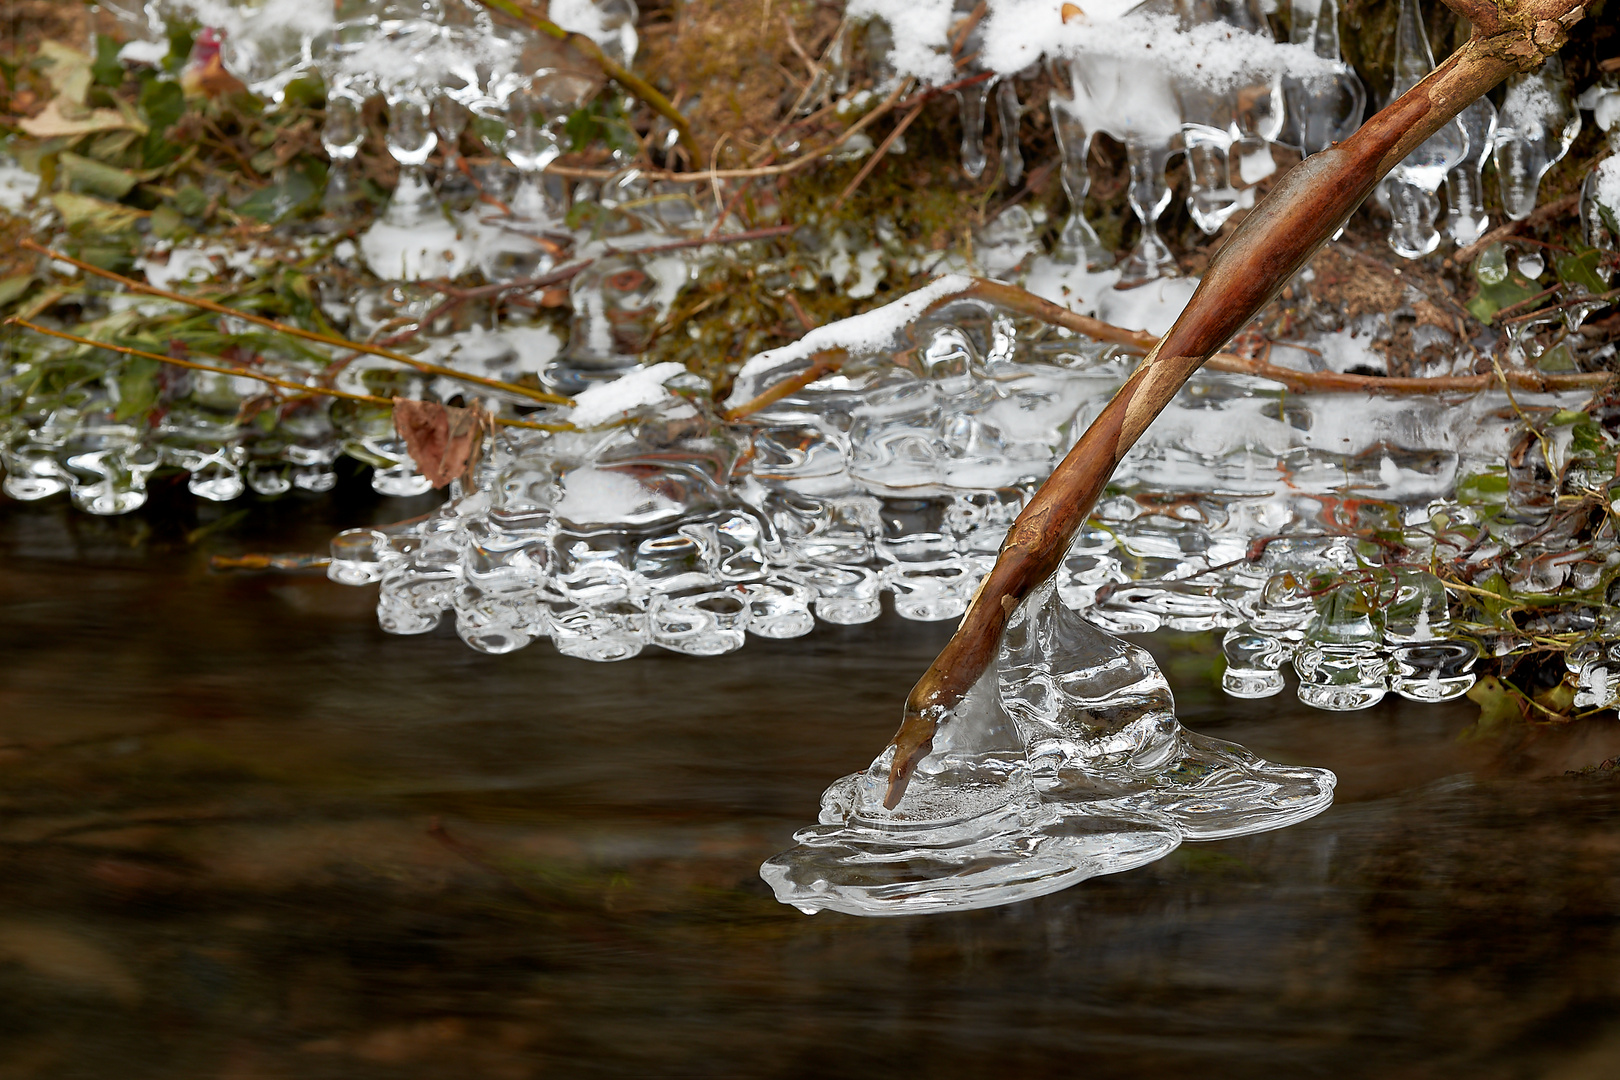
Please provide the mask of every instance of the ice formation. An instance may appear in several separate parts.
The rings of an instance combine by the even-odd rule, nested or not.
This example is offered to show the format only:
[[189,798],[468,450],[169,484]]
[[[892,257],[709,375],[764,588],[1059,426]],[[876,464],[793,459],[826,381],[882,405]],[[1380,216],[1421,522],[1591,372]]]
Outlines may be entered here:
[[867,770],[836,781],[823,795],[818,824],[796,832],[797,846],[769,859],[760,871],[779,899],[809,913],[828,909],[863,915],[903,915],[998,905],[1046,894],[1090,877],[1127,870],[1162,857],[1184,840],[1208,840],[1280,828],[1317,814],[1330,805],[1335,777],[1325,770],[1272,765],[1237,747],[1181,729],[1168,685],[1145,650],[1102,632],[1065,605],[1050,582],[1030,595],[1015,614],[993,668],[945,720],[900,802],[891,810],[884,805],[893,748],[884,751]]

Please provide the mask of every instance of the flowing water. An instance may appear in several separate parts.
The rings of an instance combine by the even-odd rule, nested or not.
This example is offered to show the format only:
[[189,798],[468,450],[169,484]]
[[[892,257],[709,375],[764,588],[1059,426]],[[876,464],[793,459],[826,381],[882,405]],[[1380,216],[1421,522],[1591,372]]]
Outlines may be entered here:
[[1181,847],[1156,863],[1004,908],[882,920],[800,913],[775,901],[757,870],[813,813],[828,778],[861,767],[892,733],[904,695],[950,628],[885,616],[706,660],[657,651],[608,667],[537,648],[495,657],[465,649],[450,627],[405,640],[378,630],[372,590],[344,589],[319,576],[210,573],[207,552],[319,550],[333,531],[398,515],[348,478],[333,493],[233,510],[158,489],[148,510],[115,520],[76,515],[60,504],[3,505],[0,522],[0,1077],[325,1078],[484,1076],[1112,1075],[1608,1077],[1620,1066],[1620,773],[1580,770],[1620,754],[1620,732],[1606,720],[1563,732],[1463,738],[1478,710],[1389,699],[1353,715],[1312,711],[1288,696],[1245,702],[1220,693],[1213,635],[1148,635],[1187,726],[1278,761],[1331,767],[1340,781],[1330,810],[1284,831]]

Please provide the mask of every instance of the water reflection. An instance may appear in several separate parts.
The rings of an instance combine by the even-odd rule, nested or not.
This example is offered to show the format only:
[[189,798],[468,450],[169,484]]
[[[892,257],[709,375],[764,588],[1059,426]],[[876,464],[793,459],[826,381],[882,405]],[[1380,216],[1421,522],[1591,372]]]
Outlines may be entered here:
[[40,505],[0,510],[0,1077],[370,1077],[598,1075],[1049,1075],[1083,1061],[1088,1076],[1146,1076],[1193,1068],[1210,1075],[1607,1077],[1620,1061],[1620,789],[1612,773],[1562,775],[1620,751],[1611,726],[1512,742],[1459,741],[1469,710],[1388,701],[1346,718],[1276,701],[1238,703],[1220,694],[1207,635],[1151,638],[1188,724],[1278,760],[1321,762],[1340,774],[1339,802],[1324,816],[1282,832],[1183,848],[1158,864],[1008,908],[914,919],[807,918],[774,902],[755,871],[813,808],[824,782],[890,735],[902,698],[949,628],[893,618],[767,642],[714,662],[653,653],[610,669],[537,649],[494,658],[464,648],[449,629],[415,639],[384,638],[367,595],[314,577],[209,575],[202,556],[261,542],[316,549],[336,527],[366,523],[365,490],[346,481],[335,497],[261,506],[235,525],[183,520],[180,502],[111,523]]

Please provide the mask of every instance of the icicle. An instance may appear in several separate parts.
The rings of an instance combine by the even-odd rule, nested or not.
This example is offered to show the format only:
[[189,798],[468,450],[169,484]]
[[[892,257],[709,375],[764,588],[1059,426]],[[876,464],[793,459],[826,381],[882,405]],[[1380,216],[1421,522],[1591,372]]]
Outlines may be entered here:
[[[1054,133],[1061,157],[1060,179],[1069,201],[1070,211],[1057,240],[1054,255],[1060,262],[1083,266],[1089,270],[1103,269],[1112,264],[1112,256],[1104,248],[1094,229],[1084,216],[1084,202],[1091,183],[1088,160],[1092,135],[1086,129],[1071,100],[1054,90],[1049,96],[1048,102]],[[1059,72],[1054,70],[1054,83],[1061,86],[1063,81]]]
[[1022,108],[1013,80],[1009,78],[1000,82],[996,89],[996,100],[1001,132],[1001,158],[1004,183],[1015,186],[1021,181],[1024,171],[1024,162],[1020,147],[1020,132]]
[[983,174],[987,161],[984,144],[985,107],[993,80],[975,84],[955,91],[962,128],[961,149],[963,171],[971,178],[977,179]]
[[1569,149],[1581,127],[1580,114],[1571,101],[1561,64],[1555,55],[1537,71],[1510,78],[1494,142],[1493,152],[1504,209],[1510,219],[1523,221],[1535,207],[1542,177]]
[[1139,283],[1163,277],[1177,276],[1178,272],[1174,256],[1157,232],[1157,220],[1169,204],[1172,193],[1164,174],[1171,151],[1169,145],[1132,134],[1126,141],[1130,180],[1128,200],[1143,229],[1137,245],[1123,264],[1122,284]]
[[[1405,258],[1417,258],[1434,251],[1441,238],[1434,226],[1440,208],[1435,192],[1448,173],[1468,156],[1469,136],[1455,119],[1416,148],[1391,173],[1383,186],[1393,219],[1389,236],[1390,247]],[[1392,100],[1412,88],[1434,69],[1434,60],[1422,23],[1418,0],[1402,0],[1397,25],[1394,81],[1391,92]]]
[[1464,110],[1458,118],[1469,140],[1468,152],[1463,161],[1449,172],[1445,181],[1447,194],[1447,233],[1458,246],[1468,246],[1483,235],[1489,223],[1483,195],[1481,174],[1492,144],[1497,122],[1496,109],[1487,98],[1481,97]]
[[1297,104],[1290,100],[1289,109],[1298,109],[1301,114],[1292,118],[1301,132],[1300,148],[1307,155],[1317,153],[1346,138],[1360,126],[1366,102],[1365,88],[1353,68],[1343,62],[1340,40],[1336,0],[1321,0],[1311,40],[1315,54],[1336,64],[1336,73],[1331,81],[1319,87],[1304,89]]

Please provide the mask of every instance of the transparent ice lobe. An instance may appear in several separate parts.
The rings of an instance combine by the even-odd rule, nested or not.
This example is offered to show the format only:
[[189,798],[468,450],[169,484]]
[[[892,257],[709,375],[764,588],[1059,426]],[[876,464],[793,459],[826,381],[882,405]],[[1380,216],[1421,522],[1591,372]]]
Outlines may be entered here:
[[1005,634],[998,666],[1001,702],[1022,733],[1036,786],[1044,798],[1098,810],[1163,813],[1176,822],[1187,839],[1213,839],[1279,828],[1313,816],[1330,806],[1335,777],[1327,770],[1271,764],[1233,744],[1188,732],[1177,721],[1169,685],[1146,650],[1104,633],[1061,602],[1052,583],[1045,584],[1022,603]]
[[797,846],[766,861],[760,871],[779,899],[808,913],[830,909],[858,915],[908,915],[994,906],[1049,894],[1089,877],[1131,869],[1164,856],[1181,842],[1180,832],[1165,816],[1149,813],[1102,813],[1045,801],[1035,791],[1017,731],[996,698],[995,673],[991,671],[941,723],[933,749],[919,765],[903,798],[892,811],[882,806],[894,748],[886,749],[866,771],[836,781],[823,796],[820,823],[796,832]]
[[1169,686],[1145,650],[1103,633],[1065,605],[1050,582],[1022,603],[1006,634],[997,663],[939,724],[931,750],[920,762],[902,799],[892,810],[884,807],[894,750],[886,749],[866,771],[836,781],[823,796],[819,824],[796,832],[797,846],[766,861],[761,872],[780,900],[808,912],[826,909],[870,915],[923,913],[998,905],[1046,894],[1092,876],[1131,869],[1169,853],[1182,839],[1216,839],[1279,828],[1313,816],[1330,805],[1335,777],[1325,770],[1271,764],[1238,746],[1185,731],[1177,721]]

